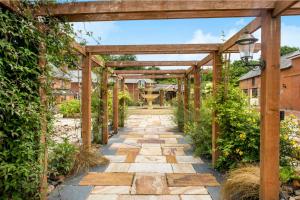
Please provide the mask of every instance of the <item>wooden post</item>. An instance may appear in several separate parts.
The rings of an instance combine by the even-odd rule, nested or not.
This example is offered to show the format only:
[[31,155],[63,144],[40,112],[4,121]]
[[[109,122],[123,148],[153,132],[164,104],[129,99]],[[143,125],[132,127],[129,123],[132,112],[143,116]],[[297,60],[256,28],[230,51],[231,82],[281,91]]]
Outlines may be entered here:
[[194,120],[195,122],[199,122],[200,120],[200,112],[201,100],[200,96],[201,88],[201,83],[200,70],[198,66],[194,66]]
[[164,97],[165,93],[164,95],[164,90],[161,89],[159,92],[160,98],[160,105],[161,107],[164,106]]
[[187,75],[184,79],[184,122],[187,122],[189,118],[189,83],[188,83],[189,81],[189,77]]
[[40,120],[41,128],[40,145],[42,150],[42,152],[40,156],[40,162],[42,167],[42,171],[40,179],[40,188],[41,200],[46,200],[47,198],[47,192],[48,186],[47,182],[48,162],[47,138],[47,114],[48,106],[46,88],[46,78],[44,74],[44,72],[46,65],[46,57],[45,59],[46,48],[44,43],[40,43],[39,54],[39,67],[41,68],[42,74],[40,77],[40,86],[39,90],[41,109],[41,116]]
[[116,77],[116,80],[114,84],[113,91],[113,132],[116,134],[118,131],[118,124],[119,118],[118,120],[119,116],[118,114],[119,104],[118,95],[119,85],[118,87],[119,83],[119,81]]
[[102,116],[102,140],[103,144],[107,144],[108,142],[108,73],[107,68],[104,68],[102,74],[102,96],[101,94],[102,100],[102,107],[103,111]]
[[82,141],[83,147],[86,151],[90,151],[91,145],[91,91],[92,87],[91,72],[91,54],[87,53],[83,60],[82,73],[82,100],[81,104],[82,108]]
[[[124,127],[125,121],[125,113],[126,103],[124,98],[123,97],[120,103],[121,107],[122,107],[121,111],[120,115],[121,113],[121,118],[120,116],[121,120],[120,127]],[[124,77],[121,81],[121,90],[124,96],[125,92],[125,80]]]
[[272,17],[272,11],[265,11],[262,16],[261,38],[262,40],[262,59],[266,62],[265,69],[262,70],[261,77],[261,104],[260,111],[261,115],[260,152],[260,199],[269,200],[279,200],[279,145],[280,123],[279,110],[280,88],[280,27],[281,21],[280,17]]
[[178,78],[177,81],[178,79],[178,89],[177,94],[178,108],[181,103],[182,105],[182,78]]
[[[222,61],[221,54],[218,52],[214,52],[213,55],[213,95],[215,96],[217,93],[217,89],[222,79]],[[219,134],[219,127],[216,121],[216,113],[217,112],[213,111],[212,122],[212,165],[215,166],[218,158],[219,154],[217,150],[217,141]]]

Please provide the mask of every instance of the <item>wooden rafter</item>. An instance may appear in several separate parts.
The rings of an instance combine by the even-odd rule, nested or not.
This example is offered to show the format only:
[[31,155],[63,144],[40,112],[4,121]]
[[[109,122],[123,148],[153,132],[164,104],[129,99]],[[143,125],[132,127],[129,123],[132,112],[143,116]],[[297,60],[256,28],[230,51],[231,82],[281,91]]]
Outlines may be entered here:
[[[223,53],[224,52],[231,48],[235,45],[235,42],[239,39],[240,35],[242,35],[245,31],[246,30],[250,32],[251,33],[255,32],[257,30],[261,27],[261,18],[259,17],[257,17],[237,33],[230,38],[220,47],[219,52]],[[259,43],[259,50],[261,45]],[[258,44],[256,44],[256,47],[258,47]]]
[[[82,2],[48,5],[43,7],[38,11],[37,15],[49,15],[63,17],[70,21],[102,21],[125,20],[163,19],[192,18],[232,17],[240,17],[261,16],[261,10],[271,9],[275,9],[275,0],[267,1],[260,1],[256,0],[250,1],[231,0],[207,1],[191,1],[185,4],[180,0],[174,0],[170,1],[162,0],[146,0],[142,1],[130,0],[125,0],[121,1],[111,1],[89,2]],[[293,11],[299,13],[300,10],[299,9]]]
[[[203,66],[209,62],[213,59],[213,55],[211,52],[210,54],[203,58],[201,61],[197,62],[197,66],[200,67],[202,67]],[[194,67],[189,67],[191,68],[187,69],[186,74],[189,74],[193,71]]]
[[155,75],[122,75],[124,79],[161,79],[176,78],[183,78],[184,76],[185,75],[172,74],[168,75],[164,74],[162,75],[159,74]]
[[298,0],[291,0],[289,1],[279,1],[275,3],[275,6],[273,10],[272,16],[275,17],[280,15],[285,11],[287,10],[294,5],[300,1]]
[[119,74],[185,74],[186,70],[114,70],[114,73]]
[[132,67],[149,66],[191,66],[196,64],[198,62],[196,61],[109,61],[111,62],[106,62],[105,65],[107,67]]
[[[95,55],[106,55],[113,54],[117,55],[130,54],[189,54],[204,53],[208,53],[218,51],[222,44],[218,43],[212,43],[208,44],[162,44],[140,45],[100,45],[86,46],[86,52],[89,52]],[[238,47],[234,46],[226,50],[226,52],[235,53],[239,52]],[[256,51],[260,50],[260,45],[257,45]]]

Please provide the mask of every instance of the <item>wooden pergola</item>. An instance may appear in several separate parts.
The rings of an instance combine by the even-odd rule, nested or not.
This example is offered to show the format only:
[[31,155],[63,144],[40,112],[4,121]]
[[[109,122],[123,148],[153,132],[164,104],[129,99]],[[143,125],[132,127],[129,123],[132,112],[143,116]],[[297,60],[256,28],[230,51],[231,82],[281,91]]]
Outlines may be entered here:
[[[107,94],[108,68],[115,67],[138,66],[191,66],[186,70],[168,70],[152,71],[142,70],[114,71],[121,82],[121,90],[124,91],[125,87],[124,79],[129,78],[178,78],[178,98],[181,102],[181,87],[184,83],[184,100],[185,116],[188,108],[188,80],[191,74],[194,79],[194,87],[195,121],[199,120],[200,98],[200,85],[201,67],[212,61],[213,69],[213,94],[216,95],[216,90],[221,81],[222,65],[221,53],[231,53],[238,52],[235,42],[246,30],[252,33],[261,28],[261,45],[256,45],[256,51],[261,50],[261,56],[266,64],[261,74],[261,104],[260,111],[261,115],[260,164],[261,179],[260,184],[260,199],[269,200],[279,199],[279,130],[280,126],[279,113],[280,76],[280,44],[281,16],[300,15],[300,4],[298,0],[287,0],[283,1],[273,0],[267,1],[249,0],[244,1],[226,0],[204,1],[203,0],[186,2],[179,0],[168,1],[164,0],[150,0],[140,1],[125,0],[117,1],[81,2],[57,4],[44,6],[39,9],[35,16],[44,16],[63,17],[71,22],[98,21],[137,20],[160,19],[216,18],[237,17],[256,17],[255,19],[225,42],[216,44],[179,44],[157,45],[102,45],[81,47],[77,44],[73,46],[83,55],[82,78],[82,139],[85,149],[91,149],[91,69],[94,62],[105,69],[102,78],[103,89],[102,93],[103,107],[103,142],[108,143],[108,123]],[[98,61],[93,55],[118,54],[190,54],[192,53],[204,53],[208,54],[204,59],[195,61],[159,61],[111,62],[104,63]],[[217,146],[216,142],[219,135],[219,128],[215,119],[216,113],[213,113],[212,138],[212,161],[214,165],[218,157]],[[118,130],[118,101],[119,81],[115,82],[113,94],[114,110],[114,131]],[[14,10],[15,6],[13,1],[1,1],[0,4]]]

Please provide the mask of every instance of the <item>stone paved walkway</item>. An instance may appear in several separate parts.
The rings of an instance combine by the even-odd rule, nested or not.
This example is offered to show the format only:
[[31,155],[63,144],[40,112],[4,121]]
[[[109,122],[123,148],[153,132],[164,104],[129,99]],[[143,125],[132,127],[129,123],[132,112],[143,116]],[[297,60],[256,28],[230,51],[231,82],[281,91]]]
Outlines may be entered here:
[[131,115],[126,123],[126,128],[119,131],[119,134],[111,138],[108,145],[103,149],[103,153],[110,161],[108,166],[95,168],[88,173],[71,179],[62,185],[51,194],[50,199],[66,199],[71,200],[75,199],[102,200],[194,200],[215,200],[219,199],[219,177],[214,176],[215,172],[205,163],[199,158],[193,157],[191,147],[181,133],[176,131],[176,125],[173,123],[171,115]]

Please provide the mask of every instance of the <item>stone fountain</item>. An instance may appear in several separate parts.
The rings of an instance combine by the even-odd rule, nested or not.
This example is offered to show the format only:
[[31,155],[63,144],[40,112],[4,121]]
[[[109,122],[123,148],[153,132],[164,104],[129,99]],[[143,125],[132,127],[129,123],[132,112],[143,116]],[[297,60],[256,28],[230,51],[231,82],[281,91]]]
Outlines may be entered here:
[[145,94],[142,94],[143,98],[145,98],[147,100],[148,104],[148,109],[153,109],[153,105],[152,104],[153,100],[157,98],[159,95],[160,94],[155,94],[151,93],[153,92],[153,87],[151,84],[145,88]]

